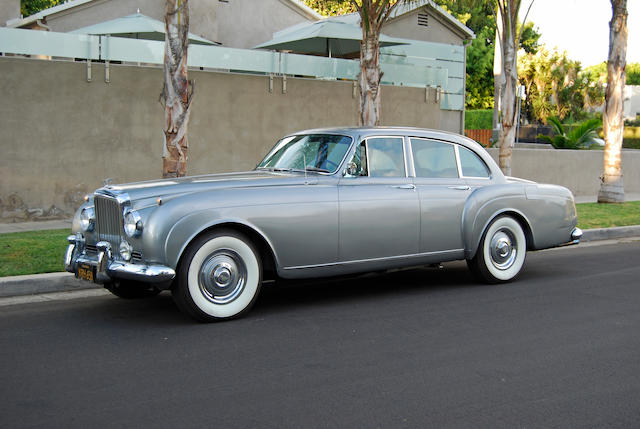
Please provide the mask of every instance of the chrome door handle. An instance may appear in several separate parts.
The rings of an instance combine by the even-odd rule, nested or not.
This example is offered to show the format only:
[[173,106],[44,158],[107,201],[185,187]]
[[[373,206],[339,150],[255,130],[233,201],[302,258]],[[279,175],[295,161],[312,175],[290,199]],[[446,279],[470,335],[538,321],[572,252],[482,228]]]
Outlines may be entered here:
[[457,186],[451,186],[447,187],[450,189],[457,190],[465,190],[465,191],[470,189],[470,187],[465,185],[461,185]]
[[393,187],[400,189],[404,189],[415,190],[416,188],[417,187],[413,184],[405,184],[401,185],[398,185]]

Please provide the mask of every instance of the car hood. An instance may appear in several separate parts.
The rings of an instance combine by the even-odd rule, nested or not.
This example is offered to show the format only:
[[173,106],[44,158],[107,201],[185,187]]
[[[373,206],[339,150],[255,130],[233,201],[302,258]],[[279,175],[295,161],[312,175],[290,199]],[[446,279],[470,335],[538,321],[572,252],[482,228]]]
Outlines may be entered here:
[[99,192],[113,195],[126,194],[132,202],[153,198],[169,198],[175,195],[182,195],[219,189],[274,186],[287,186],[303,184],[317,180],[317,176],[312,173],[305,176],[305,173],[291,172],[247,171],[249,172],[213,174],[166,179],[111,185],[100,188]]

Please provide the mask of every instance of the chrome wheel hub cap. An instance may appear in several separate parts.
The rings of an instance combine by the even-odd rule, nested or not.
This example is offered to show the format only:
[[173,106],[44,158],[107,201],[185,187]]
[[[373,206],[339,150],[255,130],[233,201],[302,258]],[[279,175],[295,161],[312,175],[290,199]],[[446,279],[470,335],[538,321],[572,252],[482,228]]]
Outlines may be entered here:
[[247,270],[245,265],[240,256],[232,250],[228,249],[223,249],[212,254],[202,263],[199,273],[199,284],[200,290],[204,297],[215,304],[226,304],[235,300],[242,292],[246,284]]
[[506,230],[499,230],[494,235],[491,240],[490,246],[491,262],[497,269],[504,270],[509,269],[515,262],[517,254],[515,238],[511,232]]

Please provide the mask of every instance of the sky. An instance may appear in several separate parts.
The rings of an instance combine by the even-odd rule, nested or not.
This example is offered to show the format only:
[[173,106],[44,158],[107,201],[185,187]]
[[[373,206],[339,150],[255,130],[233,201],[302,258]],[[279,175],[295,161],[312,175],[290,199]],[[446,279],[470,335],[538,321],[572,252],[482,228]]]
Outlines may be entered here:
[[[532,21],[542,35],[540,41],[550,49],[557,46],[561,51],[566,50],[570,59],[581,61],[583,67],[600,63],[607,60],[609,39],[609,22],[612,16],[611,0],[534,0],[531,9],[527,18],[527,22]],[[627,63],[640,62],[640,0],[627,0],[628,22]],[[520,18],[524,17],[531,0],[522,0]]]

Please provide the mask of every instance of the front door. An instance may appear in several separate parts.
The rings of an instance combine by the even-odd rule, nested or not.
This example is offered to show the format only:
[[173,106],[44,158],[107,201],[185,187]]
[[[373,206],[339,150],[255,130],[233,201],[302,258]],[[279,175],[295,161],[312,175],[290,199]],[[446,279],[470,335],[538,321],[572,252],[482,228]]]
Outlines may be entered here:
[[355,160],[357,171],[341,179],[338,187],[339,193],[339,262],[349,262],[416,254],[419,246],[419,202],[413,179],[407,173],[407,162],[404,138],[396,136],[392,137],[374,137],[366,139],[357,150]]

